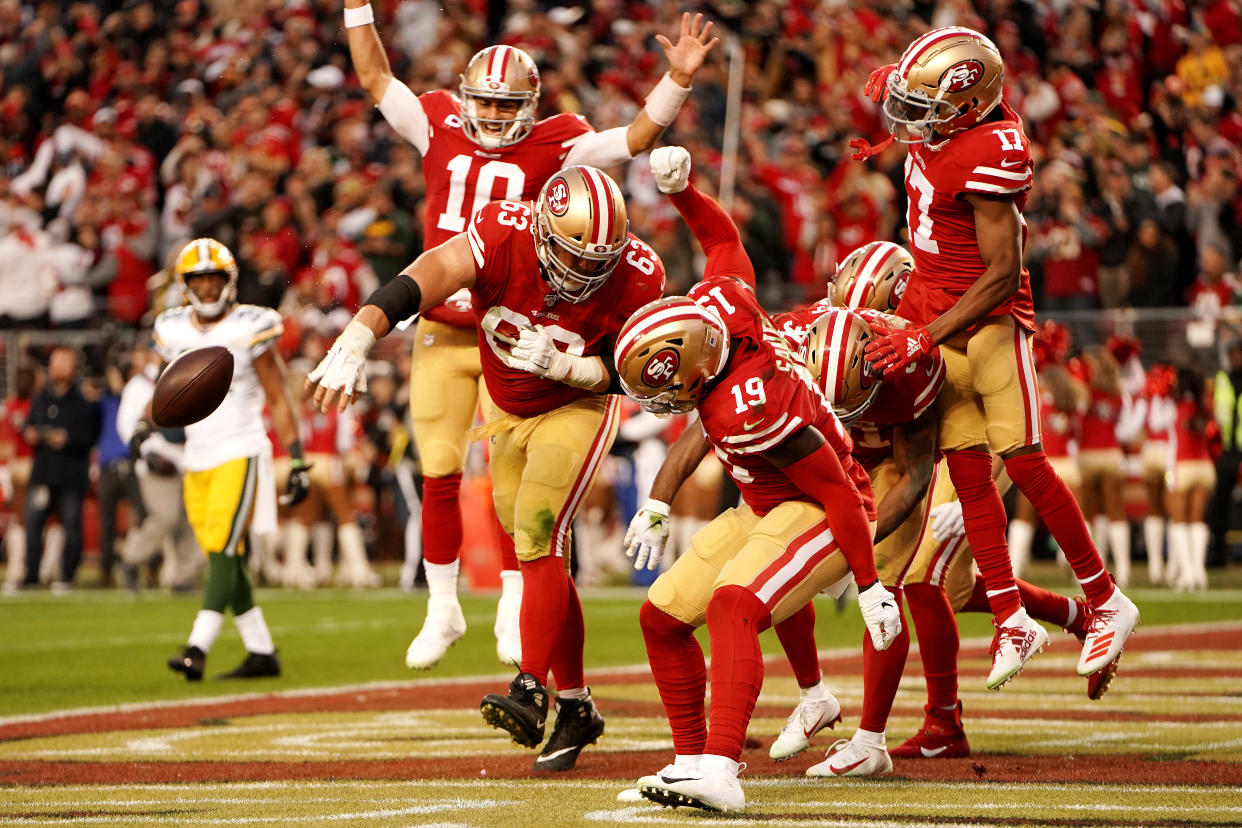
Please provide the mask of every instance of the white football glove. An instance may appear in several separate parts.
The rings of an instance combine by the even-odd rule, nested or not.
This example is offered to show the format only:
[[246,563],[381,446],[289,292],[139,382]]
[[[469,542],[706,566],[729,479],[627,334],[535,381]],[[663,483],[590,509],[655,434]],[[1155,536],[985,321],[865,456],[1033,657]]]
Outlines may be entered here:
[[901,632],[901,613],[895,598],[880,582],[878,580],[868,588],[858,594],[859,607],[874,647],[878,652],[887,649]]
[[650,498],[631,521],[623,541],[626,556],[634,559],[634,568],[639,571],[645,567],[652,571],[659,567],[669,535],[669,505]]
[[931,527],[934,540],[939,542],[960,536],[965,532],[964,520],[960,501],[955,500],[935,506],[931,511]]
[[559,350],[552,335],[540,325],[522,328],[517,342],[511,346],[510,352],[502,358],[505,364],[512,368],[581,388],[594,389],[606,376],[601,358],[572,355]]
[[650,151],[650,166],[658,188],[663,193],[669,194],[681,192],[686,188],[691,167],[691,157],[687,150],[679,146],[664,146]]
[[366,358],[376,340],[373,332],[365,325],[353,319],[336,339],[327,354],[308,376],[309,381],[329,390],[340,390],[342,394],[350,397],[352,401],[357,395],[366,391]]

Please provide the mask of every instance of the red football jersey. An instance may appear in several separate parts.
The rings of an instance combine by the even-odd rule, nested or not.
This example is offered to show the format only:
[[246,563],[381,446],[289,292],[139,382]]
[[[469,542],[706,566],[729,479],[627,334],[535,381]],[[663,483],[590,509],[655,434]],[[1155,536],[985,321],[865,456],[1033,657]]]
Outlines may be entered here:
[[[898,375],[885,375],[870,406],[850,427],[854,458],[869,468],[892,455],[892,428],[914,422],[928,410],[936,399],[945,377],[945,364],[937,347]],[[804,346],[808,328],[832,307],[826,299],[812,305],[776,316],[773,322],[796,349]],[[864,308],[855,310],[879,336],[883,336],[908,326],[906,320],[875,310]]]
[[1053,458],[1073,457],[1072,444],[1080,427],[1080,416],[1077,412],[1060,410],[1053,405],[1050,394],[1041,394],[1041,409],[1040,407],[1042,445],[1046,456]]
[[847,475],[860,492],[870,520],[875,518],[874,498],[866,472],[851,459],[851,441],[804,365],[758,303],[753,291],[736,279],[708,276],[688,293],[691,299],[718,312],[730,333],[730,353],[726,367],[700,400],[698,411],[707,440],[739,488],[744,502],[760,516],[786,501],[815,502],[761,454],[808,425],[817,428],[835,451]]
[[[1212,460],[1208,436],[1206,430],[1197,432],[1190,427],[1198,412],[1192,399],[1184,399],[1176,404],[1177,413],[1174,426],[1171,430],[1174,458],[1178,461],[1203,460]],[[1212,417],[1208,411],[1207,418]]]
[[342,413],[334,408],[325,413],[311,407],[304,409],[302,421],[302,436],[305,452],[310,453],[341,455],[352,450],[355,443],[357,424],[351,408]]
[[[919,325],[926,325],[953,307],[986,270],[978,248],[973,206],[962,197],[966,195],[1005,196],[1013,198],[1019,210],[1024,207],[1032,181],[1032,161],[1029,142],[1016,115],[1005,106],[1005,120],[981,124],[949,139],[933,150],[920,144],[911,145],[905,164],[905,180],[909,204],[907,217],[915,269],[908,283],[897,313]],[[1000,304],[990,315],[1011,314],[1022,327],[1034,331],[1034,315],[1029,273],[1023,268],[1018,293]],[[1027,229],[1023,220],[1021,245],[1025,246]]]
[[[563,113],[536,122],[525,137],[513,144],[496,148],[484,148],[469,138],[463,128],[460,101],[447,91],[431,91],[418,97],[428,120],[429,134],[423,164],[426,187],[424,246],[429,249],[466,230],[470,218],[485,204],[494,200],[523,201],[534,200],[545,182],[563,167],[572,139],[594,130],[580,114]],[[421,314],[426,318],[463,327],[474,325],[468,295],[462,294]]]
[[1116,448],[1119,444],[1116,434],[1116,427],[1122,411],[1123,403],[1121,396],[1091,388],[1087,410],[1083,413],[1081,427],[1082,437],[1080,447],[1084,450],[1090,450]]
[[591,392],[506,366],[501,358],[519,338],[521,327],[541,325],[551,333],[562,351],[579,356],[596,356],[610,349],[623,324],[636,309],[662,296],[665,282],[664,266],[655,251],[631,234],[623,257],[605,283],[585,300],[577,304],[557,300],[540,273],[533,230],[534,206],[530,203],[502,201],[487,204],[475,213],[468,236],[476,264],[476,279],[471,295],[478,332],[484,378],[492,399],[502,410],[526,418],[551,411]]

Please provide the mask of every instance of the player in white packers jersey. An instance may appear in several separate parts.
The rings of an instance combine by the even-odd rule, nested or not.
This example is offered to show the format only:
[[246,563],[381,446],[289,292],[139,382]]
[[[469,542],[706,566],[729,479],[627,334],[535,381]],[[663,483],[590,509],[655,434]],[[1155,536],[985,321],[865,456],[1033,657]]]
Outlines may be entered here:
[[[227,346],[234,359],[233,381],[223,403],[205,419],[186,427],[184,498],[187,516],[200,547],[208,558],[208,571],[203,602],[183,652],[169,659],[169,667],[194,681],[202,678],[206,656],[222,628],[224,610],[230,608],[248,657],[241,664],[220,678],[248,678],[280,675],[280,666],[272,638],[260,608],[254,604],[252,586],[244,558],[247,533],[252,517],[275,521],[275,496],[271,465],[271,450],[261,418],[265,402],[293,463],[283,502],[295,504],[306,496],[309,482],[293,410],[285,389],[283,362],[274,346],[283,329],[281,316],[273,309],[234,302],[238,270],[231,252],[217,240],[202,238],[189,242],[176,258],[175,273],[184,286],[189,305],[163,312],[154,322],[155,349],[169,362],[188,351],[209,346]],[[144,420],[130,446],[139,445],[154,427]]]
[[[669,60],[669,72],[656,84],[632,123],[598,132],[579,114],[562,113],[536,121],[541,79],[534,61],[523,50],[500,44],[474,54],[461,77],[459,95],[440,89],[416,95],[393,74],[366,0],[346,0],[344,18],[352,62],[362,84],[391,127],[420,153],[426,182],[425,249],[431,249],[465,230],[478,209],[492,200],[531,202],[554,173],[580,164],[607,169],[649,149],[675,117],[689,91],[691,80],[716,41],[700,15],[683,14],[677,44],[658,36]],[[407,650],[406,663],[411,669],[431,669],[467,629],[456,593],[462,530],[459,491],[468,433],[481,400],[487,408],[470,294],[463,290],[420,314],[415,339],[410,399],[414,437],[424,476],[421,526],[429,595],[426,622]],[[502,593],[495,628],[499,660],[517,665],[522,660],[517,618],[523,584],[511,543],[503,551]]]

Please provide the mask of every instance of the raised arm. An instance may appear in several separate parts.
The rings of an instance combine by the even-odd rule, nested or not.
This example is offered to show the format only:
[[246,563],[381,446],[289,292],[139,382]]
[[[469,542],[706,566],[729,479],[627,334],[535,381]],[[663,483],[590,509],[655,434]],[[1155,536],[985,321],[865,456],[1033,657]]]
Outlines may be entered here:
[[363,87],[393,129],[413,145],[422,154],[426,153],[429,141],[428,121],[417,96],[402,82],[394,76],[382,42],[375,27],[372,8],[368,0],[345,0],[344,22],[351,61]]
[[754,289],[756,282],[754,268],[745,251],[739,230],[729,214],[713,199],[704,194],[688,182],[691,161],[688,151],[681,147],[661,147],[651,153],[651,168],[659,189],[667,194],[704,250],[707,259],[704,276],[731,276],[739,279]]

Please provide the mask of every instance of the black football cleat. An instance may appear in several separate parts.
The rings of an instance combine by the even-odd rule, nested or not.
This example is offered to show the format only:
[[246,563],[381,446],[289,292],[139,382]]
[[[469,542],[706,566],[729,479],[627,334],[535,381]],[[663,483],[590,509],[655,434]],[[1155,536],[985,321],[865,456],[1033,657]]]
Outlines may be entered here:
[[588,695],[588,699],[582,700],[558,697],[555,704],[557,715],[554,729],[540,755],[534,762],[533,769],[537,771],[567,771],[574,767],[578,756],[585,746],[595,743],[604,732],[605,721],[596,708],[592,698]]
[[223,679],[241,679],[271,677],[278,677],[281,673],[281,668],[279,660],[275,652],[268,654],[259,654],[250,652],[240,665],[231,671],[219,674],[216,678]]
[[548,703],[547,691],[533,675],[528,673],[519,673],[511,683],[508,696],[489,694],[481,701],[480,707],[483,718],[489,725],[507,731],[514,742],[526,747],[535,748],[543,741]]
[[170,669],[185,674],[188,681],[196,681],[201,680],[204,672],[206,654],[199,648],[195,646],[187,646],[181,654],[170,657],[167,662]]

